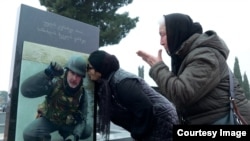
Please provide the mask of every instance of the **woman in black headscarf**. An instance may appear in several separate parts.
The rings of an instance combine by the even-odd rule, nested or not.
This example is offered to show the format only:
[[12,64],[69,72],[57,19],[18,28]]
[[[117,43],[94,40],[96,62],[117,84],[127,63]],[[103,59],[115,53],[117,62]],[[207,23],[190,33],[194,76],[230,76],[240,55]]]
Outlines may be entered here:
[[174,106],[167,99],[157,92],[152,88],[141,78],[120,68],[118,59],[115,56],[103,51],[98,50],[91,53],[88,59],[89,63],[87,68],[90,79],[95,82],[95,92],[97,100],[98,106],[98,116],[97,123],[98,131],[104,135],[106,140],[109,140],[110,126],[111,121],[115,124],[122,127],[130,133],[132,138],[138,141],[171,141],[173,133],[172,129],[174,124],[178,124],[178,118],[177,113]]
[[[143,51],[138,51],[137,54],[152,67],[151,68],[149,73],[152,78],[157,84],[164,95],[167,98],[176,105],[177,111],[181,119],[183,124],[214,124],[219,119],[228,115],[230,110],[229,102],[229,68],[226,61],[229,54],[229,50],[225,43],[214,31],[210,30],[203,33],[202,26],[197,22],[195,22],[187,15],[179,13],[174,13],[162,16],[164,19],[160,26],[159,30],[161,39],[161,44],[171,58],[171,72],[167,65],[163,62],[161,54],[163,50],[159,50],[157,58]],[[238,82],[235,78],[234,85],[236,102],[241,113],[245,120],[250,124],[250,104],[246,98],[244,93],[240,87]]]

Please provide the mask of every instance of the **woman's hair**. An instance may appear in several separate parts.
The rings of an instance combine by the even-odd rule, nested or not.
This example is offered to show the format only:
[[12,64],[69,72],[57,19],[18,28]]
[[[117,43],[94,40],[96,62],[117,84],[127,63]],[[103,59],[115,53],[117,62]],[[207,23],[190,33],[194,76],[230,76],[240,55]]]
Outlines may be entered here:
[[118,59],[116,58],[117,57],[106,52],[101,50],[98,50],[91,53],[88,59],[89,62],[93,67],[96,71],[102,74],[102,78],[106,79],[107,78],[108,78],[111,73],[119,69],[120,68]]
[[158,20],[158,23],[160,26],[163,25],[165,26],[165,19],[164,15],[162,16],[160,16]]

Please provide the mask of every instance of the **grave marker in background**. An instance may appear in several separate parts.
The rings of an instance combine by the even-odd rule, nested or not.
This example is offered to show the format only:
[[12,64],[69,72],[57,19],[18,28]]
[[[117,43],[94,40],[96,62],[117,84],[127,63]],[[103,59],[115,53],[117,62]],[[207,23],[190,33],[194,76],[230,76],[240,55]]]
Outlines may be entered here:
[[[87,59],[89,53],[99,48],[99,29],[94,26],[58,15],[50,12],[44,11],[22,4],[20,7],[19,19],[15,41],[16,44],[13,51],[11,87],[11,105],[9,114],[6,119],[5,138],[6,141],[23,141],[22,133],[25,126],[34,120],[38,104],[40,104],[44,97],[38,98],[24,98],[20,92],[20,85],[24,79],[38,71],[45,68],[51,61],[58,61],[64,64],[70,55],[79,54]],[[93,89],[92,84],[88,78],[85,78],[85,84],[89,98],[90,104],[93,105],[94,103]],[[94,106],[89,106],[90,117],[88,122],[92,123],[94,131]],[[93,135],[89,140],[93,140],[94,132]]]

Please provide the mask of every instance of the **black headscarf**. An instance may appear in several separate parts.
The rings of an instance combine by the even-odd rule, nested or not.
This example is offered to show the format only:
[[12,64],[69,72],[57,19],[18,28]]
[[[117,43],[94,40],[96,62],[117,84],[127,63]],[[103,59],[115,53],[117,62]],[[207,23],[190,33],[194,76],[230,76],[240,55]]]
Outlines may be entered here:
[[202,27],[199,23],[195,22],[187,15],[179,13],[174,13],[172,14],[164,15],[165,20],[165,24],[167,36],[168,47],[170,56],[171,56],[171,60],[172,72],[176,75],[182,62],[184,58],[184,56],[180,57],[181,56],[176,55],[176,51],[179,50],[183,42],[185,41],[194,34],[197,33],[201,34],[203,31]]
[[116,56],[110,54],[106,52],[101,50],[97,50],[97,51],[92,52],[89,57],[88,60],[93,67],[96,71],[101,73],[102,74],[102,78],[107,79],[111,73],[119,69],[119,62]]

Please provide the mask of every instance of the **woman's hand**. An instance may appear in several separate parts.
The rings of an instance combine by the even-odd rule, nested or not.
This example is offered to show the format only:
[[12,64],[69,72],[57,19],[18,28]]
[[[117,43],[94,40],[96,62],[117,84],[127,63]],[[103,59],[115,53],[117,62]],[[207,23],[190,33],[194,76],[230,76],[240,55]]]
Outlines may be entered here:
[[152,67],[154,65],[157,63],[162,61],[162,49],[159,49],[158,54],[158,56],[156,57],[145,52],[140,50],[136,52],[138,56],[139,56]]

